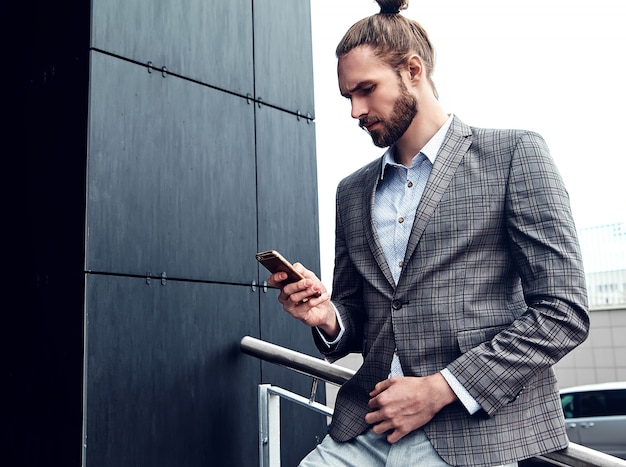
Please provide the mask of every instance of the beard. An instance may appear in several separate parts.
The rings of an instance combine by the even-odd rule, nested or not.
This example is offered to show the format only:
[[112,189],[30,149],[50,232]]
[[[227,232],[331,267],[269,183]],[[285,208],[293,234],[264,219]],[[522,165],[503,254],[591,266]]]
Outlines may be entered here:
[[[403,86],[402,92],[400,96],[396,101],[394,105],[391,117],[387,120],[383,120],[377,117],[365,118],[360,120],[359,125],[370,134],[375,145],[382,148],[388,147],[395,143],[406,131],[417,114],[418,110],[417,99]],[[368,131],[364,126],[375,122],[380,122],[382,127],[376,130]]]

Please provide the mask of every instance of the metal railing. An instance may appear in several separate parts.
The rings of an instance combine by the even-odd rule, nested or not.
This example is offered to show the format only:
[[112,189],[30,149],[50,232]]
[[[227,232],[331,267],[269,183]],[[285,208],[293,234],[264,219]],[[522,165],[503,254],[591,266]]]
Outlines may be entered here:
[[[355,372],[350,369],[329,363],[323,360],[248,336],[244,336],[240,343],[241,352],[313,377],[313,390],[309,399],[281,388],[269,385],[259,385],[259,449],[261,466],[280,466],[279,398],[284,398],[328,416],[332,416],[332,409],[314,401],[316,384],[318,379],[338,385],[345,383]],[[536,459],[552,465],[578,467],[626,467],[626,461],[571,442],[568,447],[563,450],[539,456]]]

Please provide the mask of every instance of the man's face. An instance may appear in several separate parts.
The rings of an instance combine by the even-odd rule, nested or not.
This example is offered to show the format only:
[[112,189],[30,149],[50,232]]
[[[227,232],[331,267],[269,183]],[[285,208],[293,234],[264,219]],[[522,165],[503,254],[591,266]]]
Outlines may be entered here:
[[372,54],[371,47],[361,46],[354,49],[339,59],[338,68],[339,87],[342,95],[351,101],[353,118],[359,119],[359,125],[370,134],[375,145],[382,147],[388,147],[397,141],[406,131],[418,111],[417,100],[408,90],[401,78],[393,69]]

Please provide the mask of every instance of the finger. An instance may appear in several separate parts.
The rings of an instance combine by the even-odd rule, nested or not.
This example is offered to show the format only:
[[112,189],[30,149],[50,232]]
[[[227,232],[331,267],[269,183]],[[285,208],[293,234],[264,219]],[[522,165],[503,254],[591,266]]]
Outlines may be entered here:
[[292,303],[301,304],[308,303],[311,308],[318,306],[327,301],[331,297],[327,294],[323,295],[320,291],[319,293],[313,289],[306,289],[308,290],[294,294],[289,298],[294,302]]
[[387,437],[387,441],[391,444],[395,443],[401,439],[409,433],[398,429],[394,429]]
[[303,279],[289,286],[289,290],[286,286],[283,292],[287,293],[288,290],[290,295],[288,299],[295,303],[302,303],[307,302],[310,298],[317,297],[321,296],[321,292],[319,287],[313,281],[309,279]]
[[390,422],[385,421],[374,425],[372,427],[372,431],[376,434],[382,434],[388,431],[393,429],[393,427]]
[[311,308],[317,307],[330,300],[330,296],[327,292],[322,294],[320,291],[320,294],[315,293],[311,295],[309,295],[300,302],[303,303],[308,303]]
[[373,396],[368,402],[368,407],[373,410],[376,410],[380,408],[380,404],[377,398],[377,396]]
[[384,391],[389,388],[389,386],[393,383],[395,378],[389,378],[391,379],[384,380],[376,384],[376,385],[373,390],[369,393],[370,397],[374,398]]
[[315,285],[316,290],[315,291],[316,295],[321,295],[325,290],[319,278],[311,271],[307,269],[300,263],[296,262],[293,265],[295,269],[307,279],[312,280]]
[[402,438],[408,433],[407,431],[395,426],[393,422],[389,420],[385,420],[371,426],[374,433],[379,435],[388,432],[387,441],[392,444],[398,441]]
[[280,288],[283,281],[287,279],[288,275],[284,272],[280,272],[272,274],[271,274],[267,280],[269,285],[273,287]]
[[370,425],[375,425],[379,424],[385,420],[380,411],[376,410],[369,412],[365,415],[365,421]]

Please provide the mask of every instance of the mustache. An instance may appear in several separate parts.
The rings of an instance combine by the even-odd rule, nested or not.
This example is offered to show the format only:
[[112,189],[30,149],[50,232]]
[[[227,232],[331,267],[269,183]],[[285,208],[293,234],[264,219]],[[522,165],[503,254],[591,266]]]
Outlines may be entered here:
[[381,119],[377,117],[364,117],[360,119],[359,120],[359,127],[367,131],[366,127],[370,125],[381,121]]

